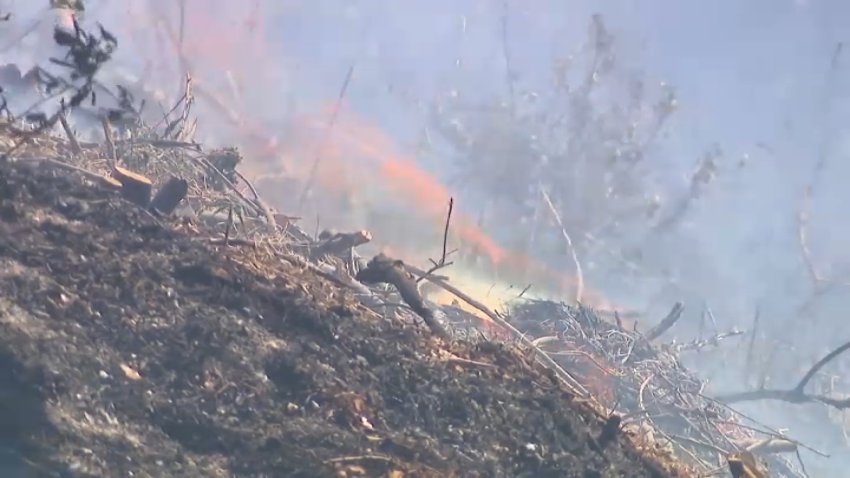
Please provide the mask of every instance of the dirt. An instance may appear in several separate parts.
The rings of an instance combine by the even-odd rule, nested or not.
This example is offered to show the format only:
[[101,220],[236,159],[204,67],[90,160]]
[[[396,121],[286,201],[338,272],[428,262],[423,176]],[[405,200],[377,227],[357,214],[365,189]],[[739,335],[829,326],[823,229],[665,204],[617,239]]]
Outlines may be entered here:
[[217,247],[176,219],[159,219],[72,173],[19,164],[0,164],[0,476],[112,477],[292,477],[357,476],[420,477],[673,477],[652,459],[639,454],[622,436],[609,443],[599,439],[605,421],[514,348],[490,342],[445,344],[421,326],[386,320],[364,308],[342,289],[302,268],[251,247]]

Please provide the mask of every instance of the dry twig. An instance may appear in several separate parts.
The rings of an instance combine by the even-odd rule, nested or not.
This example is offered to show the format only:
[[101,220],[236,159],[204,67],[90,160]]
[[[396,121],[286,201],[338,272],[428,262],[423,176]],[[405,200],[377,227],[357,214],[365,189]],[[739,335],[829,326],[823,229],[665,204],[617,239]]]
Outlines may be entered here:
[[440,269],[450,266],[451,262],[446,263],[447,251],[447,243],[454,202],[450,197],[447,215],[445,223],[442,246],[442,254],[439,261],[431,261],[433,265],[422,275],[417,278],[416,282],[418,283]]
[[573,261],[576,272],[576,280],[577,280],[575,296],[575,302],[578,304],[582,303],[584,288],[584,279],[581,264],[578,258],[577,253],[572,240],[570,236],[567,232],[560,215],[551,200],[548,194],[541,184],[540,191],[543,199],[561,230],[562,235],[567,245],[568,251]]

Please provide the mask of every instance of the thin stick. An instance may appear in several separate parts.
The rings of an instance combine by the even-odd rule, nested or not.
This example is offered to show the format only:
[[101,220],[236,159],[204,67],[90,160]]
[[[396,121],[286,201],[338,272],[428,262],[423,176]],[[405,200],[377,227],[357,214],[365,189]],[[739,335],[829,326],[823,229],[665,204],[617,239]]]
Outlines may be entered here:
[[438,270],[447,267],[453,263],[446,263],[447,249],[447,240],[453,208],[453,198],[450,198],[449,203],[448,211],[445,223],[442,247],[442,255],[439,261],[433,261],[433,266],[425,272],[425,274],[417,278],[416,282],[418,283]]
[[[746,356],[745,368],[743,369],[746,371],[750,371],[753,358],[754,348],[758,330],[760,315],[760,308],[757,306],[755,314]],[[747,381],[749,381],[749,377],[747,377]]]
[[108,183],[108,179],[102,175],[86,169],[61,161],[57,159],[44,157],[45,158],[16,158],[22,161],[47,164],[60,168],[80,173],[87,178],[96,181],[104,183]]
[[584,281],[582,269],[572,240],[567,232],[561,219],[560,215],[551,200],[548,194],[541,184],[540,191],[542,197],[560,228],[565,241],[566,242],[576,270],[577,282],[575,298],[576,303],[582,303],[584,287]]
[[112,162],[112,167],[116,166],[118,161],[117,154],[115,146],[113,139],[110,122],[108,118],[104,117],[101,122],[105,138],[105,142],[107,149],[107,153],[109,158]]
[[[584,386],[546,353],[534,345],[525,335],[504,319],[484,305],[440,278],[432,276],[426,278],[432,283],[444,289],[483,313],[491,320],[509,332],[521,344],[536,352],[535,356],[541,364],[553,371],[572,392],[583,398],[591,396]],[[411,273],[415,275],[424,275],[425,271],[405,263],[404,267]]]
[[340,457],[327,460],[325,463],[338,463],[356,461],[362,461],[366,460],[379,461],[392,462],[393,460],[391,457],[382,455],[361,455],[357,456],[352,456]]
[[74,155],[79,155],[82,153],[82,149],[74,134],[67,121],[66,116],[64,109],[60,112],[59,119],[61,125],[68,138],[72,151]]
[[447,249],[447,240],[453,208],[453,197],[451,197],[449,201],[449,206],[446,220],[444,230],[442,249],[441,264],[445,264]]
[[224,241],[224,245],[229,246],[230,234],[232,228],[233,220],[233,208],[232,204],[229,208],[228,217],[225,233]]
[[798,236],[798,241],[802,258],[815,290],[819,290],[822,286],[824,280],[820,275],[814,263],[811,251],[808,245],[808,238],[807,229],[812,199],[813,187],[811,184],[806,186],[797,216]]
[[505,71],[506,85],[508,89],[509,99],[509,105],[512,118],[516,112],[516,97],[515,92],[513,67],[510,52],[508,29],[508,18],[509,8],[507,0],[504,0],[502,5],[503,9],[501,20],[501,36],[502,50],[505,66]]
[[306,198],[309,194],[312,188],[322,157],[322,153],[326,144],[330,137],[330,134],[336,122],[344,98],[354,71],[354,64],[352,64],[348,70],[332,113],[330,120],[322,138],[318,145],[316,153],[304,188],[299,198],[298,204],[298,208],[301,209]]

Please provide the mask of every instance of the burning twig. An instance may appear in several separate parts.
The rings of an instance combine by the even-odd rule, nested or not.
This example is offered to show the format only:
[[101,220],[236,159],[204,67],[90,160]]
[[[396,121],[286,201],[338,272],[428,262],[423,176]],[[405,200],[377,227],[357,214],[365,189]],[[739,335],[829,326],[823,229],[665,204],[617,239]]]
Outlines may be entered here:
[[[561,381],[577,395],[583,397],[588,397],[589,393],[585,387],[559,364],[553,360],[551,356],[535,346],[529,338],[501,316],[484,305],[445,281],[441,278],[428,275],[427,280],[454,295],[482,313],[495,323],[511,334],[516,341],[534,352],[537,360],[556,374]],[[425,275],[425,271],[409,265],[403,265],[410,273],[421,276]]]
[[830,361],[834,359],[845,351],[850,350],[850,342],[847,342],[826,355],[813,366],[809,370],[795,387],[789,390],[763,389],[748,392],[744,392],[717,397],[717,399],[730,404],[738,402],[760,400],[778,400],[796,404],[812,402],[819,402],[838,409],[850,409],[850,398],[842,399],[837,399],[819,395],[806,394],[804,389],[813,376]]
[[[641,441],[657,446],[656,437],[668,440],[671,447],[697,464],[702,471],[709,470],[716,461],[717,453],[740,449],[737,442],[754,438],[752,433],[736,419],[744,415],[703,395],[704,383],[684,369],[678,360],[677,347],[654,347],[640,334],[617,326],[584,307],[576,307],[545,301],[528,301],[514,306],[510,314],[512,323],[532,335],[528,337],[534,344],[547,342],[547,349],[581,350],[582,354],[570,353],[548,354],[562,366],[570,371],[610,409],[613,402],[621,403],[624,421],[639,421],[638,428],[648,430]],[[783,476],[796,477],[802,476],[781,457],[769,457],[770,465]],[[791,440],[776,433],[776,439]]]

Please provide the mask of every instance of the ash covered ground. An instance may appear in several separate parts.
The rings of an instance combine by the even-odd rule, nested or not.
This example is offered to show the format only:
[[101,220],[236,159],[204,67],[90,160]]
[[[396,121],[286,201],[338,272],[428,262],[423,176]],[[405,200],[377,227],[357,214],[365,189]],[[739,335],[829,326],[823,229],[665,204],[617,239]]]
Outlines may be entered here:
[[22,163],[0,163],[0,468],[3,476],[113,477],[118,476],[306,476],[673,477],[652,459],[641,455],[621,437],[606,445],[599,440],[604,420],[515,349],[490,342],[444,344],[422,327],[383,319],[360,305],[345,291],[307,270],[251,248],[215,247],[178,219],[158,219],[76,174]]

